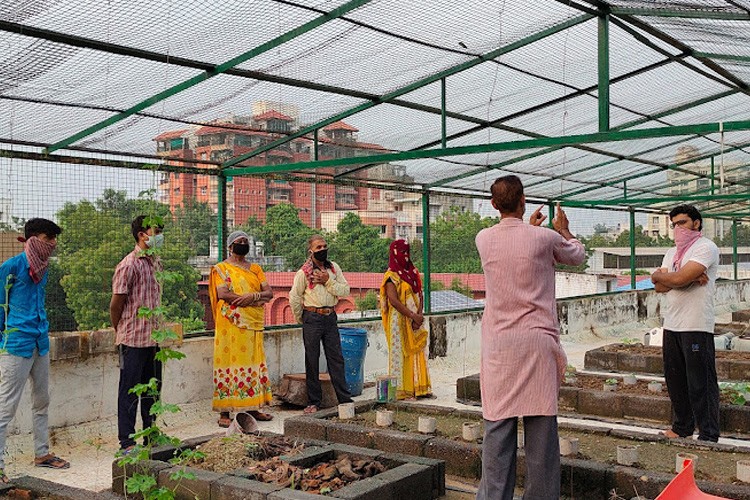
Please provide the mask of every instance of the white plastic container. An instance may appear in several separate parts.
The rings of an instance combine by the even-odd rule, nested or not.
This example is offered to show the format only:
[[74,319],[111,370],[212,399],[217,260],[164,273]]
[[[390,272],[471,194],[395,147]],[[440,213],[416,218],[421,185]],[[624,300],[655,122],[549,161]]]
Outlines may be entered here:
[[355,414],[355,407],[354,403],[344,403],[338,405],[338,409],[339,419],[343,420],[350,419],[354,418]]
[[391,426],[393,423],[393,411],[389,410],[376,410],[376,423],[378,426],[385,427]]
[[623,376],[623,384],[626,385],[636,385],[637,383],[637,379],[635,375],[633,374],[628,374]]
[[561,456],[573,456],[578,454],[579,444],[579,438],[559,437],[560,453]]
[[736,462],[737,474],[737,479],[742,482],[746,483],[750,483],[750,460],[740,460]]
[[617,463],[621,465],[631,466],[638,462],[639,458],[638,446],[625,445],[617,446]]
[[434,417],[430,417],[420,416],[418,420],[418,432],[425,434],[434,434],[436,430],[436,420]]
[[675,472],[678,473],[682,471],[684,467],[685,460],[692,460],[693,464],[694,472],[697,468],[697,462],[698,456],[694,454],[685,452],[681,452],[676,454],[675,463]]
[[656,381],[650,381],[648,385],[648,390],[652,392],[658,393],[662,392],[663,386],[664,385],[660,382]]
[[462,428],[462,435],[464,440],[470,442],[476,442],[480,438],[481,434],[480,422],[464,422]]
[[610,384],[604,383],[603,386],[603,391],[608,392],[615,392],[617,389],[617,384]]
[[644,335],[644,346],[663,346],[663,328],[654,328]]

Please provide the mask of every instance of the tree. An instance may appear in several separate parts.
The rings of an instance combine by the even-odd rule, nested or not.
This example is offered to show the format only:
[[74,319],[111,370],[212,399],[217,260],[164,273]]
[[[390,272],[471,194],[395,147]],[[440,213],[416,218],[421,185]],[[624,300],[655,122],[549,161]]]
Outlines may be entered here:
[[48,279],[45,294],[46,292],[45,308],[49,324],[50,331],[77,331],[77,324],[73,311],[67,306],[67,296],[60,282],[64,272],[57,259],[50,259],[48,269]]
[[211,239],[216,237],[217,233],[217,228],[216,217],[211,208],[207,203],[198,201],[190,197],[182,206],[175,209],[174,214],[174,229],[185,235],[188,244],[194,255],[208,256],[210,252],[210,245]]
[[359,298],[355,298],[355,303],[357,310],[362,311],[375,310],[379,308],[379,297],[377,293],[373,290],[369,290],[363,297]]
[[388,266],[388,253],[391,240],[380,237],[379,231],[375,227],[364,225],[360,217],[354,213],[350,212],[340,221],[337,227],[337,232],[332,235],[329,242],[330,252],[343,270],[350,272],[384,272]]
[[250,233],[265,244],[266,255],[274,255],[284,257],[285,265],[288,270],[294,270],[299,268],[307,258],[307,239],[316,232],[304,224],[300,218],[297,209],[292,204],[282,203],[269,209],[266,214],[266,223],[262,226],[250,227]]
[[462,211],[454,207],[439,216],[430,226],[431,234],[431,271],[446,273],[482,273],[482,267],[475,241],[476,235],[480,230],[494,225],[498,220],[494,218],[483,218],[475,212]]
[[189,243],[188,236],[173,229],[174,225],[168,207],[150,198],[128,199],[123,192],[108,190],[94,203],[84,200],[76,204],[68,203],[57,213],[58,222],[63,231],[59,238],[59,262],[63,275],[60,281],[66,296],[66,306],[71,309],[79,328],[85,329],[98,328],[109,325],[109,304],[111,297],[111,285],[115,267],[123,257],[134,249],[135,243],[131,231],[130,222],[139,214],[162,216],[166,222],[165,233],[165,246],[160,254],[165,270],[175,272],[176,279],[164,284],[163,302],[172,318],[202,317],[203,308],[197,300],[197,281],[201,278],[196,270],[187,264],[187,259],[195,254]]

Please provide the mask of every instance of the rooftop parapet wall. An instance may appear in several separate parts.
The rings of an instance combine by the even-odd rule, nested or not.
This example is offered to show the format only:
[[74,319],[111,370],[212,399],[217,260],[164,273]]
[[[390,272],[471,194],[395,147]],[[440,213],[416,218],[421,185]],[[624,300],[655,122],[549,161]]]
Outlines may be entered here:
[[[119,370],[112,329],[92,331],[55,333],[51,335],[50,410],[50,427],[57,428],[110,419],[116,414],[116,398]],[[665,297],[652,291],[635,291],[558,300],[558,312],[563,334],[572,338],[592,332],[601,336],[629,332],[632,337],[661,324],[660,312]],[[167,364],[164,376],[164,394],[167,402],[179,404],[208,401],[212,396],[213,337],[187,338],[178,348],[188,356],[184,360]],[[458,359],[480,351],[481,310],[430,316],[430,357],[450,356]],[[285,373],[304,373],[304,352],[300,327],[266,330],[264,344],[270,379],[277,384]],[[364,367],[366,382],[387,372],[387,348],[380,320],[351,325],[367,329],[369,342]],[[717,314],[750,307],[750,281],[717,283],[716,300]],[[30,391],[26,389],[16,417],[10,427],[10,434],[30,433],[31,414]]]

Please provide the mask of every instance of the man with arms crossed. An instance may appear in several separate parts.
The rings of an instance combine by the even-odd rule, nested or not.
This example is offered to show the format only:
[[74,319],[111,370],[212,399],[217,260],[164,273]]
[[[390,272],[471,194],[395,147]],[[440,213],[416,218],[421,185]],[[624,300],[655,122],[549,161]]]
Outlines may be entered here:
[[651,277],[658,293],[666,293],[667,306],[664,311],[663,357],[666,383],[673,409],[673,421],[671,429],[663,433],[671,438],[692,436],[697,423],[700,440],[716,442],[719,437],[719,393],[715,362],[715,351],[713,337],[715,320],[713,300],[719,260],[719,248],[709,239],[701,235],[702,216],[693,205],[681,205],[674,208],[669,215],[673,227],[676,247],[669,250],[665,256],[662,265]]

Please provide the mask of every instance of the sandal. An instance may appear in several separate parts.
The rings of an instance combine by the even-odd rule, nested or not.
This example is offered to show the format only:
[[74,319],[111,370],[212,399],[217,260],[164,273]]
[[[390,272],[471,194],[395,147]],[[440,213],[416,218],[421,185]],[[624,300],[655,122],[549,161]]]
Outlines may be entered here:
[[307,414],[311,414],[316,412],[318,411],[318,407],[314,405],[308,405],[303,411],[303,413]]
[[34,460],[34,465],[37,467],[43,467],[57,469],[67,469],[70,467],[70,463],[62,458],[58,457],[51,453],[48,453],[47,455],[40,457],[36,457]]
[[271,421],[274,417],[270,414],[259,411],[249,411],[250,414],[255,420],[260,421]]

